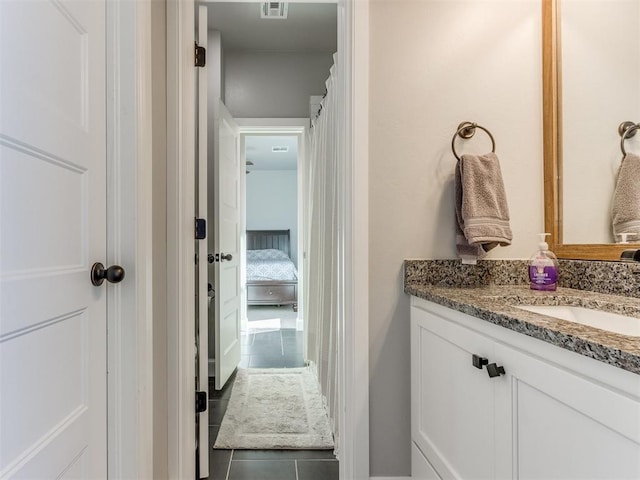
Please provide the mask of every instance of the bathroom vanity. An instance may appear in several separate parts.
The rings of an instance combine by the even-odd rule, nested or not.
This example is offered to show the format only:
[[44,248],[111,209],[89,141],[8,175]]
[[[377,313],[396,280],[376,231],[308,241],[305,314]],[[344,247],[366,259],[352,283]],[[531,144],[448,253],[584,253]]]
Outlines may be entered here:
[[640,299],[561,287],[557,292],[537,292],[529,289],[517,274],[500,272],[488,281],[476,281],[461,287],[455,285],[457,277],[463,284],[471,278],[458,266],[446,266],[458,271],[443,274],[452,286],[434,283],[440,265],[427,275],[414,275],[422,267],[415,261],[405,263],[405,292],[411,294],[412,469],[414,478],[430,479],[523,478],[640,478],[640,338],[616,333],[522,309],[516,306],[568,305],[640,318]]

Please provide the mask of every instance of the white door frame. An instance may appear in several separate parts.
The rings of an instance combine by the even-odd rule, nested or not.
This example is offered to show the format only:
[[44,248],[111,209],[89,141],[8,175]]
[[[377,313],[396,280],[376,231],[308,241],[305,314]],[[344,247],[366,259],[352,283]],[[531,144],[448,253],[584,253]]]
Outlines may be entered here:
[[195,293],[194,270],[195,247],[194,243],[195,193],[195,69],[194,65],[195,17],[194,0],[167,0],[166,18],[167,22],[167,258],[167,299],[168,449],[168,471],[170,479],[195,478],[195,342],[194,303]]
[[110,289],[107,300],[108,356],[108,469],[110,478],[153,478],[153,375],[152,248],[152,173],[151,86],[151,6],[149,2],[107,2],[107,198],[107,264],[120,264],[126,268],[126,277],[119,289]]
[[[298,262],[297,269],[298,273],[297,294],[298,317],[297,330],[305,330],[303,316],[305,299],[302,294],[304,290],[304,235],[302,235],[304,228],[304,210],[303,206],[304,186],[303,182],[307,163],[307,147],[306,143],[309,127],[309,119],[301,118],[236,118],[240,134],[241,160],[245,162],[245,137],[253,135],[261,135],[294,136],[298,138],[297,175],[297,240]],[[245,263],[246,259],[246,175],[241,182],[242,215],[241,236],[241,253]],[[242,324],[243,331],[247,331],[247,320],[245,264],[243,263],[242,268],[243,275],[241,288]]]
[[369,282],[368,269],[369,257],[368,244],[369,234],[368,211],[369,79],[369,0],[338,0],[338,67],[340,87],[338,91],[338,103],[346,107],[338,127],[343,170],[341,192],[343,196],[340,212],[344,258],[343,286],[344,300],[341,318],[346,319],[339,327],[339,377],[341,397],[339,430],[342,453],[340,459],[340,479],[369,480]]
[[[344,479],[364,480],[369,478],[369,447],[368,272],[368,103],[369,7],[368,0],[338,0],[338,32],[340,85],[337,93],[345,108],[339,131],[344,132],[340,145],[342,160],[340,205],[342,283],[342,306],[340,318],[344,320],[339,327],[339,382],[342,394],[339,429],[342,447],[340,458],[340,477]],[[168,295],[168,342],[169,478],[194,478],[195,405],[194,330],[193,321],[182,321],[194,317],[193,230],[194,208],[194,126],[195,105],[193,56],[194,34],[194,0],[167,0],[167,151],[167,189],[168,263],[167,267]]]

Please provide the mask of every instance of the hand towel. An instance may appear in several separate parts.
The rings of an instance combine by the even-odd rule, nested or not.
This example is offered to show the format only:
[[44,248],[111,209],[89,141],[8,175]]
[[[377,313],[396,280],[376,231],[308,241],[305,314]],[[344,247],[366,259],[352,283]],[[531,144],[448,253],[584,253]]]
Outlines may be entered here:
[[509,223],[509,214],[506,196],[498,158],[493,152],[483,155],[463,155],[456,166],[454,186],[456,204],[457,230],[456,243],[458,255],[464,263],[474,263],[485,256],[488,251],[499,245],[504,246],[511,244],[512,234]]
[[612,206],[612,218],[614,238],[617,242],[619,233],[634,233],[637,235],[631,238],[632,241],[638,241],[640,234],[640,156],[627,152],[619,168],[614,191]]

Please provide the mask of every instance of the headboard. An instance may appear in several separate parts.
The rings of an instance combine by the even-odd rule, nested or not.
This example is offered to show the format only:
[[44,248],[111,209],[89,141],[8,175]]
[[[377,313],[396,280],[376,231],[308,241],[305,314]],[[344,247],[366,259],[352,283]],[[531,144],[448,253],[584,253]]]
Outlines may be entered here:
[[247,230],[246,234],[247,250],[270,249],[275,249],[283,251],[290,257],[290,230]]

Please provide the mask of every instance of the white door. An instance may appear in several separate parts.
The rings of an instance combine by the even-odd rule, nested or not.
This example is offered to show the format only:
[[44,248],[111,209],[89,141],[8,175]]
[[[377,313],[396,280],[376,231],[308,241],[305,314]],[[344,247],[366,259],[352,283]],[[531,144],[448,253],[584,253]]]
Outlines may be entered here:
[[214,250],[218,258],[215,265],[215,388],[221,390],[239,363],[241,342],[240,335],[241,320],[240,311],[240,197],[240,164],[238,150],[238,127],[223,103],[220,101],[216,116],[216,126],[214,172],[214,186],[215,208],[213,213],[214,223]]
[[[197,390],[208,392],[208,255],[207,238],[196,241],[197,262],[196,295],[196,303],[197,320],[196,330],[198,363],[197,368]],[[199,219],[207,219],[207,203],[208,199],[207,190],[207,107],[208,103],[207,74],[206,66],[197,68],[197,94],[198,98],[196,103],[198,111],[197,138],[197,182],[196,189],[197,195],[196,214]],[[198,438],[198,470],[200,478],[209,478],[209,436],[208,409],[198,414],[197,434]],[[197,12],[197,44],[206,48],[208,43],[207,6],[199,6]]]
[[106,378],[106,284],[96,288],[90,281],[91,264],[106,261],[105,8],[104,1],[1,1],[0,6],[0,478],[106,478],[107,455]]

